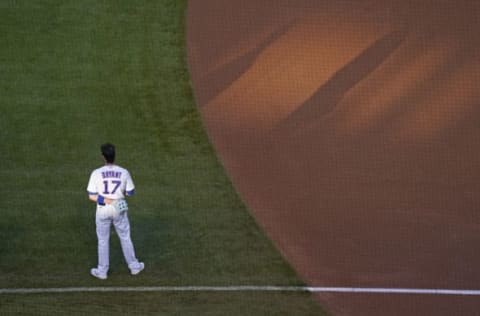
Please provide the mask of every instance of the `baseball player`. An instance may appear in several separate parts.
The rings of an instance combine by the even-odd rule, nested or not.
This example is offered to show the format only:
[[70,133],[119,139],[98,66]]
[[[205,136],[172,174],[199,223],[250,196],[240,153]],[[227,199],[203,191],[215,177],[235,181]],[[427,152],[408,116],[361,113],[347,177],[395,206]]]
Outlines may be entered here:
[[91,269],[91,275],[100,279],[106,279],[109,268],[109,245],[110,229],[112,224],[114,225],[116,232],[119,237],[124,257],[132,275],[140,273],[144,268],[144,263],[137,260],[130,234],[130,226],[127,214],[128,206],[125,200],[126,195],[130,196],[134,194],[134,184],[128,170],[114,164],[115,158],[115,146],[109,143],[101,145],[101,152],[105,162],[104,166],[97,169],[92,172],[88,183],[87,190],[90,200],[94,201],[97,205],[96,212],[96,230],[98,241],[98,266]]

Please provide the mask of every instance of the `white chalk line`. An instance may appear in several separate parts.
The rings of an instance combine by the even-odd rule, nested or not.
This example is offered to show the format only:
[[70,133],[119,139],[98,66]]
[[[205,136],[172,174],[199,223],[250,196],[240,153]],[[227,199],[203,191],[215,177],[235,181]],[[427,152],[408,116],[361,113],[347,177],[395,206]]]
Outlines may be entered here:
[[430,289],[408,288],[372,288],[350,287],[315,287],[293,286],[144,286],[142,287],[74,287],[52,288],[0,288],[0,294],[35,294],[58,293],[100,292],[299,292],[322,293],[342,293],[375,294],[412,294],[435,295],[445,295],[480,296],[480,290],[458,289]]

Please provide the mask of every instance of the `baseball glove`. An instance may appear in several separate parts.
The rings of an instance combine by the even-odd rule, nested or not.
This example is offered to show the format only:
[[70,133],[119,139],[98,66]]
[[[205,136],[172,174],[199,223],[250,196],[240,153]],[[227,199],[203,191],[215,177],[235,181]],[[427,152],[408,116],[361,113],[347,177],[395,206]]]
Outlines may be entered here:
[[127,202],[123,199],[119,200],[116,200],[113,202],[104,206],[99,207],[98,210],[98,215],[102,218],[104,219],[109,218],[116,218],[122,214],[122,213],[127,211],[128,210],[128,206]]
[[128,211],[128,205],[125,199],[118,199],[120,200],[115,200],[112,204],[114,207],[117,213],[120,214],[124,212]]

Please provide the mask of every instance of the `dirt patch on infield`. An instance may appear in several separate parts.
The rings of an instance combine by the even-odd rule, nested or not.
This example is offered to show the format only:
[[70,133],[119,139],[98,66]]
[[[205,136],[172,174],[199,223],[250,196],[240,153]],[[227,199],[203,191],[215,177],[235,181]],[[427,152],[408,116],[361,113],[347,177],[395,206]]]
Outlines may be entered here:
[[[480,115],[478,82],[480,78],[479,3],[472,1],[378,1],[255,0],[241,1],[202,0],[189,2],[187,26],[188,59],[196,97],[209,135],[236,188],[261,225],[307,283],[315,286],[438,288],[477,289],[480,283],[480,255],[477,248],[480,243],[480,184],[478,180],[480,169]],[[480,298],[434,297],[369,295],[321,294],[320,298],[335,315],[419,315],[471,314],[480,309]]]

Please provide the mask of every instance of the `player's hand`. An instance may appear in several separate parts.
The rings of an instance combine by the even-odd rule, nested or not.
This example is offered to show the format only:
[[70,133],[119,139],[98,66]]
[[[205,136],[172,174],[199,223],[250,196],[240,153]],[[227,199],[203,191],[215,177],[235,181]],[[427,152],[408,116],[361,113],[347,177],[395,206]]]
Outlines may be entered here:
[[113,199],[105,198],[104,201],[105,204],[111,204],[115,201]]

